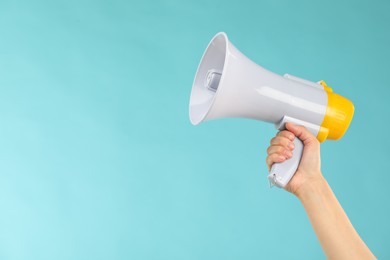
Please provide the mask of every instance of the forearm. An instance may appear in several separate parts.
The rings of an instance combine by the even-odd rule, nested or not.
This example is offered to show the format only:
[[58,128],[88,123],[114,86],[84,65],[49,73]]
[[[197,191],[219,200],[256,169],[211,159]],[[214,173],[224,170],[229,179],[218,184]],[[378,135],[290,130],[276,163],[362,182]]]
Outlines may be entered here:
[[329,259],[375,259],[375,257],[362,240],[352,225],[327,182],[323,177],[299,189],[296,195],[299,198],[305,209],[316,234],[325,253]]

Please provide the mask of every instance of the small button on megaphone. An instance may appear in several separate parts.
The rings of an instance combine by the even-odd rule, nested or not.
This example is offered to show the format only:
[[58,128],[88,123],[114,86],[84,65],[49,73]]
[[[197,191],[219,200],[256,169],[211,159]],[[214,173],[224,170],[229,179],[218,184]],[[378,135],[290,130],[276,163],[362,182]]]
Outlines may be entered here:
[[[238,117],[259,120],[274,124],[281,131],[287,122],[305,126],[321,142],[327,139],[337,140],[342,137],[348,128],[354,114],[354,107],[351,101],[335,93],[322,81],[316,83],[290,75],[281,76],[265,69],[253,62],[240,52],[228,39],[227,35],[222,32],[214,36],[203,55],[194,80],[190,99],[189,114],[191,123],[196,125],[204,121],[213,119]],[[268,178],[271,183],[279,187],[285,187],[295,173],[299,164],[303,149],[302,143],[297,137],[294,141],[295,145],[293,157],[282,163],[275,163],[272,167]]]

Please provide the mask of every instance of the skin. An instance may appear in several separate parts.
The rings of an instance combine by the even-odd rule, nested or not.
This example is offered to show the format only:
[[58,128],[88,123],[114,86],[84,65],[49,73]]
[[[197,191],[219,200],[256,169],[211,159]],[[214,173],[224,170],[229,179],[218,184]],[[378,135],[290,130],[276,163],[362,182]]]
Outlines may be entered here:
[[286,130],[280,131],[271,141],[267,153],[266,162],[270,170],[273,163],[285,161],[291,157],[294,150],[293,141],[296,136],[303,141],[304,148],[300,164],[294,176],[285,188],[299,199],[303,205],[324,252],[328,259],[376,259],[354,228],[330,187],[321,173],[320,144],[314,136],[302,126],[286,123]]

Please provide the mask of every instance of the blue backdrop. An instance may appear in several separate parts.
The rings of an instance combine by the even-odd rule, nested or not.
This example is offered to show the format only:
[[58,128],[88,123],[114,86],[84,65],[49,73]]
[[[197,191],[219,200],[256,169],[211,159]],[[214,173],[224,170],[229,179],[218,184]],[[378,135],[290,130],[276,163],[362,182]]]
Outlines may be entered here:
[[390,258],[389,191],[389,119],[390,1],[303,1],[203,1],[153,0],[133,1],[74,0],[60,1],[39,0],[27,1],[1,0],[0,5],[0,259],[295,259],[320,259],[325,258],[303,209],[298,200],[283,190],[268,188],[265,160],[269,139],[276,133],[273,126],[260,122],[242,119],[220,120],[192,126],[188,118],[188,105],[192,82],[200,58],[211,37],[219,31],[225,31],[235,46],[257,63],[279,74],[288,73],[314,81],[325,79],[334,90],[352,100],[356,109],[353,121],[345,136],[338,142],[329,141],[322,145],[323,172],[360,235],[380,259]]

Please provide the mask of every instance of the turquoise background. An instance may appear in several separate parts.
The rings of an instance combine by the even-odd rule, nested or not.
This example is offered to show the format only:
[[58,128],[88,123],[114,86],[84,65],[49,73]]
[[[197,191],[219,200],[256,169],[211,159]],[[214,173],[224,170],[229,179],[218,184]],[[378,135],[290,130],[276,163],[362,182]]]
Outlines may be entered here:
[[226,31],[234,45],[254,61],[279,74],[288,73],[314,81],[324,78],[334,90],[352,100],[356,108],[355,117],[346,135],[338,142],[329,141],[322,145],[323,172],[362,238],[380,259],[389,259],[390,226],[389,119],[390,1],[205,1],[201,0],[183,1],[168,0],[160,1],[94,1],[82,0],[52,1],[21,1],[1,0],[0,8],[0,259],[325,259],[324,255],[302,207],[297,199],[283,190],[267,188],[265,154],[269,140],[275,133],[274,127],[265,123],[243,119],[219,120],[193,127],[188,120],[188,103],[193,78],[200,58],[211,37],[219,31]]

